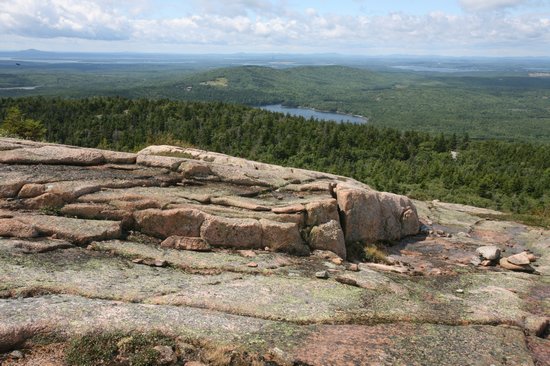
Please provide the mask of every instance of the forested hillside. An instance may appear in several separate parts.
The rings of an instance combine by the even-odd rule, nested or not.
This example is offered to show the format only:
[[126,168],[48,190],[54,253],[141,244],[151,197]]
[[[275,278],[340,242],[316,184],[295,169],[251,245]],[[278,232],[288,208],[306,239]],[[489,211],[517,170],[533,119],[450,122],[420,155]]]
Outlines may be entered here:
[[252,105],[280,103],[289,106],[306,106],[328,111],[336,111],[367,116],[371,124],[403,130],[415,130],[436,133],[442,132],[462,134],[468,132],[472,138],[502,139],[520,141],[537,141],[550,142],[550,78],[529,77],[526,73],[506,74],[478,74],[434,75],[399,72],[374,72],[369,70],[338,66],[313,67],[309,66],[281,69],[253,66],[218,69],[187,76],[180,81],[144,88],[134,88],[130,94],[134,96],[191,100],[215,100]]
[[[24,66],[16,69],[0,65],[0,97],[42,95],[74,98],[100,96],[120,96],[130,98],[146,98],[197,101],[220,101],[254,106],[280,103],[290,106],[305,106],[322,110],[356,114],[368,117],[369,123],[376,126],[396,128],[402,131],[413,130],[433,133],[460,134],[467,133],[473,138],[550,143],[550,77],[532,77],[526,70],[513,71],[502,67],[496,62],[490,65],[498,71],[446,73],[422,73],[386,68],[371,69],[340,66],[309,66],[277,68],[257,66],[243,66],[205,70],[173,65],[144,65],[134,66],[94,64]],[[27,90],[9,88],[25,86],[35,88]]]
[[[515,213],[550,216],[550,150],[548,146],[522,142],[509,142],[493,140],[480,141],[470,140],[467,134],[453,135],[432,135],[421,132],[406,132],[369,125],[340,124],[303,119],[246,107],[218,102],[181,102],[165,100],[127,99],[115,97],[103,97],[75,100],[34,97],[28,98],[0,100],[0,120],[3,120],[9,107],[18,107],[25,116],[43,122],[47,130],[46,139],[53,142],[130,151],[155,143],[184,144],[266,162],[318,170],[354,177],[378,189],[407,194],[419,199],[437,199],[494,208]],[[456,159],[452,157],[451,151],[457,151]]]

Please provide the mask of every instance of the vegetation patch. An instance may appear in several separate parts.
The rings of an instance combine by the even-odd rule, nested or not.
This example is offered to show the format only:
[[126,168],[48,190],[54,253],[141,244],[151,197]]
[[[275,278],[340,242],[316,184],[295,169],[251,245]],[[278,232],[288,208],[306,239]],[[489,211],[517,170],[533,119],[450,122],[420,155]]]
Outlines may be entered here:
[[66,360],[69,365],[88,366],[118,364],[128,364],[138,366],[159,365],[160,353],[154,347],[161,346],[175,347],[175,343],[173,339],[158,333],[143,334],[139,333],[124,334],[120,333],[100,333],[98,332],[85,335],[79,338],[71,340],[66,355]]
[[348,261],[352,261],[369,262],[387,264],[388,262],[386,255],[385,248],[385,244],[381,243],[367,243],[356,241],[358,242],[351,242],[346,245]]
[[[242,349],[230,345],[214,344],[208,341],[197,339],[184,339],[180,337],[172,337],[159,332],[143,333],[136,332],[130,333],[107,333],[95,332],[73,339],[69,343],[66,353],[66,362],[70,366],[122,365],[143,366],[170,365],[180,365],[192,361],[196,361],[215,366],[256,366],[268,364],[266,359],[255,354],[248,353]],[[278,363],[270,361],[270,365],[278,366]]]

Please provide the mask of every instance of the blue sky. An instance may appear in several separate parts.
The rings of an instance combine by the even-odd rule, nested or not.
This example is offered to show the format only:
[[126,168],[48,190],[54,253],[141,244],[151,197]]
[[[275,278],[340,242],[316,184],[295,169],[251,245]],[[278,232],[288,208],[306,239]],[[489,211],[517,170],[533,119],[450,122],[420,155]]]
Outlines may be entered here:
[[34,48],[52,51],[127,51],[189,53],[280,52],[297,53],[336,52],[345,54],[376,55],[392,54],[470,56],[550,56],[550,0],[326,0],[137,0],[0,0],[0,49],[7,50]]

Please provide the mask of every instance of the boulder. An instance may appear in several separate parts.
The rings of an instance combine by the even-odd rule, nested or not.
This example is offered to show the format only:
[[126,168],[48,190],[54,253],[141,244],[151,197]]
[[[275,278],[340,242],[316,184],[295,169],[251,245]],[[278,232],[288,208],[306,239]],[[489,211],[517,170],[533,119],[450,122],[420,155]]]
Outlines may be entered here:
[[420,223],[416,209],[413,203],[408,197],[391,193],[383,192],[377,192],[381,207],[382,218],[382,236],[381,240],[397,240],[410,235],[416,235],[419,231]]
[[[262,228],[258,220],[252,219],[227,218],[216,216],[210,216],[205,220],[200,229],[200,237],[204,239],[209,245],[220,247],[231,247],[241,249],[261,248],[262,243]],[[189,236],[199,236],[197,235],[186,235]]]
[[198,251],[201,252],[211,251],[211,246],[205,241],[201,237],[170,236],[159,245],[164,248],[170,248],[182,250]]
[[338,205],[336,199],[327,199],[319,201],[312,202],[305,205],[306,211],[307,212],[306,225],[310,226],[314,226],[323,224],[331,221],[335,221],[339,222]]
[[170,210],[150,209],[135,212],[134,217],[137,228],[142,232],[146,234],[164,239],[173,236],[199,237],[201,233],[201,226],[206,217],[204,213],[196,209],[184,208],[179,208]]
[[393,240],[397,240],[405,236],[417,234],[419,230],[420,224],[416,210],[412,202],[407,197],[390,193],[373,191],[344,184],[338,184],[336,190],[338,205],[342,214],[344,235],[347,242],[360,241]]
[[300,235],[299,226],[293,223],[285,223],[277,222],[265,219],[261,219],[260,222],[262,230],[262,247],[268,247],[270,250],[280,252],[285,252],[296,255],[308,255],[310,251]]
[[342,213],[342,225],[346,242],[363,241],[373,241],[381,239],[381,231],[382,223],[380,203],[375,192],[366,191],[362,189],[342,187],[339,184],[336,189],[338,205]]
[[312,228],[310,235],[310,247],[315,250],[327,250],[333,252],[345,260],[347,256],[344,235],[340,225],[335,219],[328,222]]
[[476,249],[476,253],[481,257],[484,259],[492,261],[494,260],[498,260],[500,257],[501,253],[500,249],[496,246],[483,246]]
[[420,229],[420,223],[418,214],[415,207],[409,199],[404,196],[400,196],[405,198],[411,206],[406,206],[406,207],[401,215],[400,219],[401,227],[401,237],[409,236],[418,234]]

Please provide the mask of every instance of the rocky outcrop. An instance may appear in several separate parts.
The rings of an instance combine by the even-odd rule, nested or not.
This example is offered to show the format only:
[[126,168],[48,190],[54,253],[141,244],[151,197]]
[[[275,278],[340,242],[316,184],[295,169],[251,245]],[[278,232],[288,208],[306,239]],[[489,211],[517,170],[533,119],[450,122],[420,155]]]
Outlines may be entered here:
[[[45,350],[54,349],[51,364],[64,364],[67,347],[79,347],[82,335],[106,340],[117,349],[103,360],[87,360],[83,354],[81,363],[95,364],[128,363],[131,338],[155,340],[146,354],[165,364],[191,364],[194,360],[209,364],[306,364],[310,365],[383,364],[487,364],[528,365],[548,363],[548,315],[550,233],[544,229],[482,217],[498,215],[494,211],[439,202],[411,202],[407,197],[375,191],[355,180],[323,173],[280,167],[193,149],[163,146],[150,148],[136,155],[88,149],[90,160],[98,153],[104,158],[75,165],[44,157],[42,162],[0,163],[0,364],[46,364]],[[55,145],[0,138],[0,154],[14,150],[32,150]],[[259,358],[244,362],[230,345]],[[355,263],[360,248],[372,263]],[[424,235],[403,238],[417,231],[421,217]],[[211,347],[217,358],[208,358],[204,347]],[[471,265],[472,257],[489,265]]]
[[[172,146],[151,146],[135,154],[124,153],[10,139],[1,139],[0,170],[4,178],[0,185],[0,207],[9,211],[17,218],[19,209],[59,214],[77,220],[108,220],[118,222],[118,228],[86,235],[75,234],[74,240],[80,244],[99,237],[114,238],[124,235],[120,228],[137,231],[163,240],[170,237],[199,238],[209,246],[236,248],[265,248],[301,255],[307,254],[313,249],[332,250],[342,258],[346,258],[346,243],[394,240],[417,233],[420,224],[414,206],[407,197],[376,191],[354,180],[329,174],[271,165],[199,150]],[[42,220],[37,227],[30,227],[23,220],[11,221],[12,225],[3,224],[0,235],[27,237],[57,234],[69,239],[73,225],[70,220],[57,217],[48,219],[41,215],[26,215],[36,222]],[[185,248],[182,240],[171,243],[172,247]],[[45,227],[43,222],[48,220],[61,227]]]
[[418,216],[414,205],[411,200],[406,197],[389,193],[383,193],[344,184],[337,184],[336,191],[339,208],[342,212],[344,235],[348,242],[360,241],[395,240],[408,235],[415,235],[418,231]]

